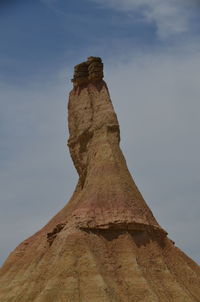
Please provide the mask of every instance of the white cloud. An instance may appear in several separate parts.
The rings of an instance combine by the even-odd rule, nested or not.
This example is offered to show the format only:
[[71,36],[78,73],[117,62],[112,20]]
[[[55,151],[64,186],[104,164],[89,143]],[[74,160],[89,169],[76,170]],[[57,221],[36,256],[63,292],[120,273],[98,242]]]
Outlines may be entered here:
[[193,0],[189,2],[190,7],[188,6],[188,2],[185,0],[124,0],[89,0],[100,4],[110,7],[116,10],[120,10],[129,13],[137,11],[141,12],[143,16],[143,21],[155,24],[157,29],[157,34],[161,39],[165,39],[171,36],[189,31],[190,25],[190,20],[192,13],[191,8],[194,4]]

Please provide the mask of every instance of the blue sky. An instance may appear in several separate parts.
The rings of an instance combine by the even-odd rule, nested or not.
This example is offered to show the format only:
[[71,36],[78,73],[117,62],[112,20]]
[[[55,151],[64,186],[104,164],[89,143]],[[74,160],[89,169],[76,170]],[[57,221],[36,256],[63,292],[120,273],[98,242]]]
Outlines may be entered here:
[[199,158],[200,148],[199,135],[200,89],[199,81],[200,59],[200,22],[198,17],[200,8],[197,0],[140,0],[76,0],[72,1],[56,0],[5,0],[0,2],[0,105],[0,134],[1,138],[0,167],[1,192],[0,207],[0,228],[7,231],[0,233],[0,263],[4,260],[15,246],[43,226],[68,200],[78,179],[65,144],[68,136],[66,110],[68,94],[71,88],[71,79],[74,65],[84,60],[91,55],[101,56],[105,65],[105,79],[109,86],[112,98],[121,126],[122,146],[129,168],[145,198],[159,222],[169,233],[169,237],[195,261],[199,261],[200,246],[196,236],[200,227],[199,216],[200,179],[199,175],[200,163]]
[[2,77],[7,76],[9,80],[18,81],[26,81],[33,77],[43,76],[50,72],[56,68],[63,67],[67,69],[72,66],[74,62],[81,60],[88,55],[88,51],[97,51],[101,56],[105,56],[108,59],[115,54],[119,54],[122,50],[122,43],[131,47],[139,43],[144,45],[151,44],[155,40],[154,33],[154,26],[147,26],[142,22],[140,22],[140,16],[135,15],[138,21],[134,22],[121,11],[114,11],[110,8],[102,7],[92,2],[79,0],[73,1],[27,1],[11,1],[4,5],[0,13],[1,33],[4,43],[1,44],[1,66],[3,63]]

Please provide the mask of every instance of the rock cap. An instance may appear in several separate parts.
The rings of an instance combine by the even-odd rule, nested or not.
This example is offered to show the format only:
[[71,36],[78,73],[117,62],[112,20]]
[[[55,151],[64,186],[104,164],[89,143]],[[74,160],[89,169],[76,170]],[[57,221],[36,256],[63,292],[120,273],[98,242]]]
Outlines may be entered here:
[[90,83],[91,82],[101,82],[104,76],[103,71],[103,64],[101,58],[99,57],[89,56],[91,57],[88,57],[87,61],[83,62],[79,64],[74,67],[74,75],[72,81],[75,87]]

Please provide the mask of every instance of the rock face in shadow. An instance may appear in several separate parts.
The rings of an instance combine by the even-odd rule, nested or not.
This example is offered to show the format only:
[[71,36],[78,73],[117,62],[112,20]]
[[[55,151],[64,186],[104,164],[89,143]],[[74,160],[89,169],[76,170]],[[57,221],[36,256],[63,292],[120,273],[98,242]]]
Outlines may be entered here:
[[168,237],[166,231],[162,229],[154,217],[135,184],[129,172],[124,158],[119,146],[120,136],[119,124],[111,102],[107,86],[103,79],[103,64],[100,58],[89,57],[87,61],[75,66],[74,76],[72,80],[74,87],[70,94],[68,106],[69,139],[68,144],[71,156],[79,176],[78,184],[72,197],[65,207],[43,227],[40,231],[20,244],[9,256],[0,271],[0,302],[91,302],[159,302],[185,302],[200,301],[200,271],[199,266],[178,249]]

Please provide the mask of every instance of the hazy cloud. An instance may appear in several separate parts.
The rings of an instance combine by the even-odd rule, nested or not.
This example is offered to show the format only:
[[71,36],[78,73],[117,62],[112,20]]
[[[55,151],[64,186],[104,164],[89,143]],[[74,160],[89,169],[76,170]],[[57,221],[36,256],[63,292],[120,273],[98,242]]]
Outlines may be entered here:
[[129,18],[131,16],[130,13],[136,11],[136,12],[140,11],[143,17],[143,21],[149,23],[155,24],[159,38],[165,39],[171,36],[187,32],[190,30],[190,20],[194,12],[191,8],[195,9],[196,1],[176,0],[167,0],[169,1],[161,0],[122,0],[89,0],[105,6],[110,7],[116,10],[120,10],[125,12],[129,14]]
[[200,94],[199,81],[200,59],[199,52],[194,51],[182,53],[177,49],[169,53],[164,51],[150,55],[139,55],[130,57],[127,63],[117,63],[107,70],[107,77],[113,102],[119,118],[121,127],[122,147],[130,170],[151,209],[161,225],[169,232],[169,237],[192,258],[199,262],[200,246],[195,234],[200,228],[200,222],[199,218],[200,206],[199,200],[200,192],[199,184],[200,180],[199,174],[200,166],[199,156],[200,150],[199,132],[200,124],[199,114],[200,110]]
[[0,233],[0,238],[1,245],[0,254],[0,263],[22,240],[31,235],[44,225],[52,216],[62,208],[69,199],[73,191],[77,177],[75,169],[73,167],[66,144],[67,137],[66,108],[67,103],[65,76],[62,72],[62,80],[58,74],[58,81],[48,82],[47,87],[44,80],[43,87],[34,82],[28,87],[23,87],[19,88],[1,84],[0,101],[1,99],[1,142],[0,181],[1,185],[0,214],[0,221],[1,229],[5,231]]

